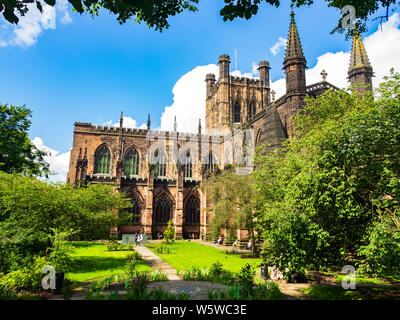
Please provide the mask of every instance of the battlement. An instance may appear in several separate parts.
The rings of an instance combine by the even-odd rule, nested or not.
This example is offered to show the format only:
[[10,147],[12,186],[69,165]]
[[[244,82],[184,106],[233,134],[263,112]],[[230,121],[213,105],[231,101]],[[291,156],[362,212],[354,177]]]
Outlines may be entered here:
[[261,80],[257,79],[245,77],[230,76],[231,78],[231,83],[244,83],[242,84],[248,83],[254,85],[259,85],[260,81]]

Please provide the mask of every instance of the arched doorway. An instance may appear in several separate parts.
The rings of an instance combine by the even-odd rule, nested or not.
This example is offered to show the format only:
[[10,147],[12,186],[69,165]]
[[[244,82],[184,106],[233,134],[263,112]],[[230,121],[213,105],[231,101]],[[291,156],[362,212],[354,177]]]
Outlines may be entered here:
[[153,211],[153,217],[152,221],[153,229],[153,239],[158,239],[159,234],[164,232],[167,226],[169,220],[172,220],[173,212],[173,203],[169,197],[164,193],[156,199]]
[[184,203],[184,212],[183,231],[182,229],[184,239],[192,238],[194,236],[197,240],[200,236],[200,202],[198,196],[195,194],[193,194],[188,197]]

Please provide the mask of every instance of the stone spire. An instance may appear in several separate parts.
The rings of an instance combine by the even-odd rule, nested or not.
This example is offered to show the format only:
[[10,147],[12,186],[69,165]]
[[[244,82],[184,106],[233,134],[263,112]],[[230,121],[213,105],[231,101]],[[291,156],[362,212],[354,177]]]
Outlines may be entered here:
[[292,10],[291,15],[289,31],[287,44],[286,49],[286,54],[283,63],[283,69],[285,70],[286,86],[286,94],[300,94],[305,95],[306,85],[305,71],[306,67],[306,62],[301,45],[300,39],[297,28],[294,18],[294,13]]
[[294,59],[305,59],[302,48],[301,43],[298,32],[294,17],[295,15],[293,11],[292,11],[290,15],[291,15],[291,19],[289,31],[285,57],[284,61],[284,65],[287,61],[287,60]]
[[351,84],[358,84],[362,86],[359,89],[361,93],[367,90],[372,90],[372,84],[373,70],[369,60],[360,35],[357,30],[354,35],[351,55],[350,64],[348,72],[348,78]]
[[150,114],[148,114],[147,126],[147,130],[150,130],[151,121],[150,118]]
[[176,115],[174,118],[174,132],[178,131],[177,130],[177,126]]
[[201,134],[202,127],[201,126],[201,118],[199,118],[198,129],[198,133]]
[[123,111],[121,111],[120,122],[120,128],[122,128],[123,124]]

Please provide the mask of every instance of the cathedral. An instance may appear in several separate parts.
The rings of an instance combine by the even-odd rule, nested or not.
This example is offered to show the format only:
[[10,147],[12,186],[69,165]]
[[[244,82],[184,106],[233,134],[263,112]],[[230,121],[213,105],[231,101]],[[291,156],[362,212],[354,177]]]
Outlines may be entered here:
[[[147,123],[147,129],[124,128],[122,113],[119,127],[107,127],[78,122],[74,123],[73,147],[71,151],[67,183],[78,185],[89,183],[100,183],[114,185],[118,191],[125,192],[132,204],[128,211],[132,214],[131,224],[117,227],[119,234],[141,232],[146,234],[148,238],[158,238],[167,227],[167,223],[171,220],[175,229],[176,239],[207,236],[207,229],[213,214],[205,192],[201,187],[211,173],[217,173],[228,166],[237,164],[235,153],[240,152],[235,144],[239,142],[245,144],[247,140],[242,138],[242,133],[250,129],[253,134],[253,147],[264,145],[268,148],[276,148],[294,134],[291,117],[304,107],[304,99],[307,95],[314,97],[324,93],[327,89],[337,90],[338,88],[326,81],[326,71],[321,72],[322,81],[307,85],[305,71],[307,66],[293,12],[292,11],[283,68],[286,81],[286,93],[276,100],[274,91],[270,89],[269,61],[259,61],[259,79],[237,77],[230,75],[230,57],[224,54],[219,57],[219,75],[206,74],[206,116],[204,134],[199,120],[197,134],[178,132],[175,120],[174,131],[163,131],[151,130],[150,114]],[[372,90],[373,71],[360,36],[355,34],[353,41],[348,78],[349,83],[361,85],[359,90]],[[245,241],[247,236],[246,230],[237,230],[238,240]],[[235,139],[240,133],[241,139]]]

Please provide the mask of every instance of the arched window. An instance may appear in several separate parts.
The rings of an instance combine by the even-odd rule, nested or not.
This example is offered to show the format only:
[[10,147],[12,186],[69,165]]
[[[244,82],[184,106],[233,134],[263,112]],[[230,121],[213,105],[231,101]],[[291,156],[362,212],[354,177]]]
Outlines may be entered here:
[[195,196],[191,196],[186,202],[185,211],[184,209],[185,222],[190,223],[200,223],[200,206],[199,199]]
[[187,178],[187,177],[190,178],[192,177],[192,159],[189,151],[188,151],[184,159],[184,177]]
[[133,148],[128,153],[125,160],[125,175],[139,175],[139,154],[137,150]]
[[207,157],[205,164],[206,170],[210,172],[213,172],[218,168],[216,158],[212,152],[210,152]]
[[257,134],[255,143],[255,147],[258,147],[260,145],[261,137],[261,130],[259,130]]
[[140,218],[140,206],[135,196],[132,196],[131,201],[132,206],[127,209],[127,210],[132,216],[132,224],[139,224],[141,219]]
[[248,115],[249,119],[255,116],[256,112],[256,103],[253,99],[250,104],[249,109]]
[[159,152],[158,149],[157,149],[154,154],[156,160],[154,166],[154,175],[155,177],[162,176],[166,176],[166,160],[165,153],[163,152]]
[[95,154],[95,173],[101,173],[106,174],[110,173],[111,154],[107,146],[103,145],[99,148],[98,148]]
[[155,222],[158,223],[166,223],[173,218],[171,214],[172,212],[172,207],[171,203],[168,199],[165,194],[163,195],[161,195],[161,196],[157,202],[155,208]]
[[234,103],[233,112],[233,122],[236,123],[240,123],[241,121],[241,107],[239,102],[238,100]]

